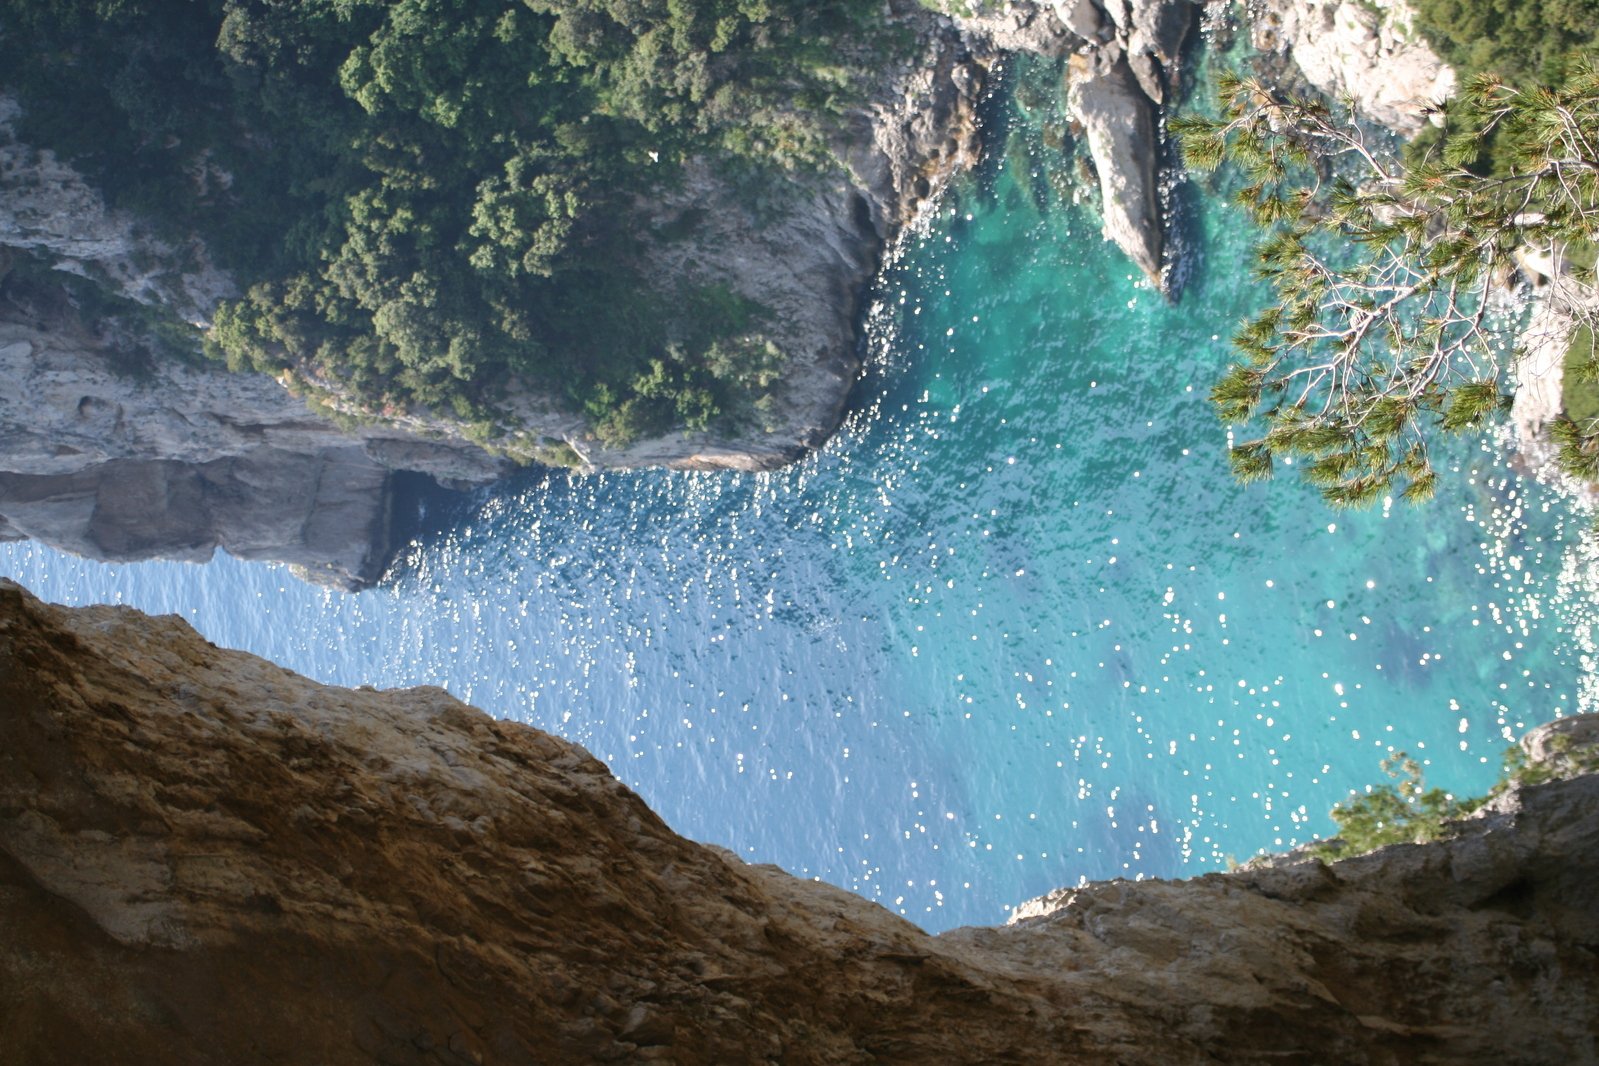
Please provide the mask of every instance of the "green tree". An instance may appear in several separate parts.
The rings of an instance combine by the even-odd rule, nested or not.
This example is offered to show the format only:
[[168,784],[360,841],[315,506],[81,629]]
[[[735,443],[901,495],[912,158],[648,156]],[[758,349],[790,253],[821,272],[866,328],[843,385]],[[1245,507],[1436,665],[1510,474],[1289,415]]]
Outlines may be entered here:
[[[1457,102],[1468,129],[1446,139],[1440,159],[1405,164],[1376,145],[1347,111],[1277,93],[1256,81],[1228,77],[1221,84],[1222,116],[1176,122],[1189,165],[1209,170],[1230,159],[1244,170],[1249,182],[1236,197],[1267,233],[1257,248],[1256,276],[1273,286],[1275,300],[1232,338],[1241,357],[1212,389],[1212,399],[1225,422],[1257,425],[1263,432],[1231,449],[1233,471],[1244,481],[1272,476],[1277,460],[1287,458],[1335,505],[1367,505],[1396,489],[1411,502],[1431,497],[1435,479],[1428,446],[1435,435],[1480,427],[1500,405],[1514,326],[1492,315],[1496,288],[1512,270],[1518,247],[1549,250],[1559,262],[1569,247],[1599,237],[1599,73],[1580,63],[1558,89],[1517,90],[1486,74],[1473,79]],[[1480,144],[1475,130],[1492,132],[1510,165],[1504,174],[1484,176],[1468,171]],[[1566,423],[1558,430],[1588,454],[1599,453],[1599,427]],[[1592,291],[1592,266],[1556,283]],[[1586,305],[1569,290],[1573,309]]]
[[1442,57],[1463,74],[1491,72],[1515,84],[1559,84],[1569,67],[1585,52],[1591,52],[1599,35],[1599,3],[1594,0],[1420,0],[1415,4],[1416,24]]
[[1421,843],[1442,837],[1447,833],[1446,823],[1465,817],[1484,803],[1488,797],[1461,800],[1439,788],[1427,788],[1421,766],[1405,752],[1399,751],[1382,760],[1381,768],[1393,782],[1369,788],[1364,794],[1352,794],[1349,799],[1333,808],[1331,815],[1339,830],[1337,837],[1318,846],[1315,850],[1325,857],[1344,857],[1363,853],[1393,843]]

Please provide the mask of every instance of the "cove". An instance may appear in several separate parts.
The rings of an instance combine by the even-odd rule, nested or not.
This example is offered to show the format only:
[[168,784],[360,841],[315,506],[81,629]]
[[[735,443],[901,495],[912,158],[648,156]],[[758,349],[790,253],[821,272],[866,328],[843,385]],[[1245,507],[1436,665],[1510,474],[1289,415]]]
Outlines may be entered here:
[[1588,704],[1591,592],[1576,560],[1587,521],[1553,492],[1511,472],[1503,443],[1464,441],[1450,453],[1434,505],[1335,513],[1290,477],[1243,489],[1226,472],[1227,430],[1214,421],[1204,394],[1228,358],[1227,336],[1261,296],[1246,280],[1249,229],[1218,186],[1185,192],[1191,266],[1180,305],[1166,304],[1099,235],[1098,221],[1063,176],[1051,65],[1019,63],[1016,93],[1000,106],[1009,144],[958,187],[884,271],[868,323],[871,370],[844,430],[821,452],[782,472],[751,476],[646,471],[585,477],[533,471],[487,495],[429,500],[426,529],[380,589],[354,596],[309,588],[278,567],[235,562],[101,566],[28,544],[0,545],[0,571],[59,603],[121,602],[185,616],[206,636],[336,684],[443,685],[460,698],[584,743],[681,833],[859,891],[932,930],[1003,919],[1011,904],[1081,878],[1186,876],[1330,833],[1329,806],[1379,776],[1382,756],[1403,749],[1425,762],[1430,781],[1464,793],[1486,788],[1512,735]]

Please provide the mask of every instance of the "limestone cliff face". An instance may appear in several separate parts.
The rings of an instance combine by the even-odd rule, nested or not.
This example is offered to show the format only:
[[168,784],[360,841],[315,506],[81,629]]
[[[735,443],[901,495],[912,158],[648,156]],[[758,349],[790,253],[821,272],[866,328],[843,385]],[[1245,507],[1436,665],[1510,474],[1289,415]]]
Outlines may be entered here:
[[0,321],[0,539],[30,537],[79,554],[118,561],[157,557],[203,561],[219,546],[235,556],[289,561],[311,580],[347,589],[375,582],[395,549],[392,511],[401,471],[425,474],[450,484],[488,482],[507,466],[477,448],[374,425],[346,430],[309,412],[303,403],[267,377],[157,360],[135,374],[119,368],[113,340],[83,333],[62,320],[43,321],[12,305],[10,321]]
[[141,302],[166,305],[187,321],[204,324],[217,300],[237,294],[231,279],[211,265],[202,244],[178,249],[156,239],[130,215],[109,209],[104,199],[79,173],[47,151],[38,150],[18,140],[14,129],[21,110],[15,99],[0,94],[0,238],[0,250],[11,249],[44,255],[63,271],[99,281],[123,295]]
[[[528,728],[495,721],[436,690],[354,691],[319,686],[248,655],[214,648],[176,617],[150,618],[124,608],[52,608],[0,582],[0,1035],[7,1062],[86,1063],[1036,1062],[1041,1063],[1570,1063],[1595,1061],[1599,990],[1599,776],[1581,776],[1512,792],[1446,843],[1396,847],[1329,866],[1311,860],[1182,882],[1106,883],[1051,895],[1006,928],[961,930],[934,938],[854,895],[679,838],[582,749]],[[1577,745],[1593,743],[1591,719],[1563,725]],[[1573,769],[1572,745],[1543,742]]]
[[378,579],[394,551],[393,510],[398,479],[411,472],[456,485],[485,484],[511,465],[434,427],[418,423],[346,428],[316,414],[272,378],[141,354],[148,338],[87,320],[64,293],[14,282],[26,259],[91,281],[142,304],[164,308],[203,328],[218,299],[234,294],[232,280],[209,264],[203,245],[174,249],[106,200],[63,162],[14,139],[15,104],[0,97],[0,540],[27,537],[100,560],[207,559],[218,546],[237,556],[290,562],[310,580],[349,589]]

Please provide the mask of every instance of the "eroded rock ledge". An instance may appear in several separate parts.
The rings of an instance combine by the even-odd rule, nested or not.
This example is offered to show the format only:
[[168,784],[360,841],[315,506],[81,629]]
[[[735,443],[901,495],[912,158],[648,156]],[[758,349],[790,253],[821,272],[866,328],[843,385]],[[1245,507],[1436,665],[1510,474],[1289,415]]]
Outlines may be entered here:
[[[583,749],[526,727],[496,721],[435,689],[382,692],[322,687],[249,655],[215,648],[176,617],[151,618],[125,608],[58,609],[0,581],[0,1029],[8,1062],[127,1063],[1007,1062],[1066,1063],[1567,1063],[1595,1061],[1599,997],[1599,775],[1515,790],[1447,843],[1395,847],[1328,867],[1314,860],[1181,882],[1105,883],[1048,897],[1012,926],[929,935],[861,898],[679,838]],[[1594,743],[1591,718],[1561,725],[1577,743]],[[1533,753],[1570,756],[1570,745],[1541,743]]]
[[451,484],[482,484],[501,476],[511,465],[474,447],[373,424],[345,429],[308,411],[303,402],[264,376],[169,362],[154,362],[136,378],[119,369],[104,340],[31,316],[0,301],[14,320],[0,322],[0,540],[30,537],[83,556],[120,561],[159,558],[205,561],[220,546],[237,557],[289,562],[304,578],[349,590],[377,581],[397,547],[395,510],[407,472]]

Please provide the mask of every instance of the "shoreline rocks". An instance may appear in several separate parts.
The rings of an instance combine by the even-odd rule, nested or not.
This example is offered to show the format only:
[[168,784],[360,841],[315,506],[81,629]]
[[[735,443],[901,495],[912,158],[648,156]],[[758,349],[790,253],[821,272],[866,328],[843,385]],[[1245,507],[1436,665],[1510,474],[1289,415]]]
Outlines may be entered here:
[[1164,235],[1157,186],[1157,166],[1160,146],[1151,104],[1127,59],[1122,56],[1103,66],[1074,55],[1070,66],[1068,98],[1072,112],[1083,125],[1100,184],[1104,238],[1117,244],[1156,287],[1164,289],[1163,270]]
[[1405,0],[1252,0],[1251,39],[1256,49],[1267,54],[1287,54],[1311,85],[1334,99],[1350,98],[1360,114],[1408,138],[1428,124],[1427,109],[1454,93],[1456,73],[1436,55],[1412,24],[1415,16]]
[[977,4],[942,4],[966,34],[986,42],[988,47],[1069,57],[1063,89],[1072,118],[1083,126],[1099,185],[1104,237],[1120,247],[1155,287],[1168,294],[1168,243],[1159,190],[1162,144],[1161,110],[1178,85],[1180,54],[1195,19],[1194,0],[1056,0],[1046,3],[981,0]]

